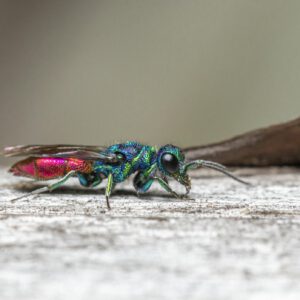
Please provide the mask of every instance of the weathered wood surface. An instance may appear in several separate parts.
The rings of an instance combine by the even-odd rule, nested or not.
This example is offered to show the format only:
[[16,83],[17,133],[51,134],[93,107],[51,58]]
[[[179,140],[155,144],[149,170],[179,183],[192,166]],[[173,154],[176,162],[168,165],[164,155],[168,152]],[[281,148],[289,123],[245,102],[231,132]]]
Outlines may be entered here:
[[246,187],[217,174],[206,171],[195,173],[191,195],[192,200],[186,201],[171,199],[156,187],[152,193],[142,199],[136,198],[129,182],[121,185],[111,201],[112,210],[108,212],[105,207],[103,197],[99,192],[82,189],[74,182],[59,191],[11,204],[9,200],[31,189],[27,183],[0,170],[0,299],[73,299],[190,299],[263,299],[300,299],[300,169],[274,169],[244,169],[236,172],[256,185],[255,187]]

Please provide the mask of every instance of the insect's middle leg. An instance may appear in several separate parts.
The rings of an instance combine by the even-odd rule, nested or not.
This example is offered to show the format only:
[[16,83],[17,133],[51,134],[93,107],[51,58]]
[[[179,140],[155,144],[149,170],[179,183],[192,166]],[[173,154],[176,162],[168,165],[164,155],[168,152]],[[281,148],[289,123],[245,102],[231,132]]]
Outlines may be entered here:
[[[79,179],[80,184],[85,187],[94,187],[98,185],[102,182],[103,176],[102,178],[101,173],[93,172],[91,173],[86,174],[84,173],[78,173],[77,175]],[[105,195],[106,197],[106,201],[108,209],[112,208],[110,207],[109,198],[113,189],[114,185],[113,178],[112,174],[109,174],[106,189]]]
[[16,202],[16,201],[29,196],[36,195],[46,192],[50,192],[58,188],[64,184],[69,178],[75,174],[76,174],[76,171],[72,170],[63,177],[58,181],[52,184],[35,190],[22,196],[11,200],[11,202]]
[[111,172],[108,176],[108,179],[105,193],[106,199],[107,208],[110,210],[111,209],[109,201],[109,198],[113,189],[115,185],[113,181],[113,176]]

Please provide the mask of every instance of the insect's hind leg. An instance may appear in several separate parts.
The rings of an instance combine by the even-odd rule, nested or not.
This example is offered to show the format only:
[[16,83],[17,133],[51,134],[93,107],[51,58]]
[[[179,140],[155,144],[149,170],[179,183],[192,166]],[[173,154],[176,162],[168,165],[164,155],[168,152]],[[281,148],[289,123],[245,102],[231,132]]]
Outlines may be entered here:
[[22,196],[11,200],[11,202],[15,202],[21,199],[31,196],[40,194],[46,192],[50,192],[58,188],[64,184],[70,177],[76,174],[76,171],[72,170],[63,177],[58,181],[52,184],[35,190]]
[[88,174],[79,172],[78,171],[77,176],[81,185],[85,187],[94,187],[98,185],[102,182],[102,179],[101,174],[95,172],[89,173]]

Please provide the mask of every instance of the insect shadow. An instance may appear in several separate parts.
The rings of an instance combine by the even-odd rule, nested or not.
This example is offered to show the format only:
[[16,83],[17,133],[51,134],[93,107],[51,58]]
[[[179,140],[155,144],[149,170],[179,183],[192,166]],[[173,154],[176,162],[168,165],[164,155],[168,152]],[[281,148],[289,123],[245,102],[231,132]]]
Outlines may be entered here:
[[[50,193],[56,195],[76,194],[79,195],[96,195],[105,193],[105,188],[99,188],[89,189],[83,188],[79,186],[61,186],[60,188],[55,190]],[[121,189],[123,188],[114,190],[114,195],[119,196],[129,196],[145,200],[153,200],[158,197],[165,199],[171,199],[170,195],[162,192],[154,192],[142,194],[138,195],[135,191],[127,189]],[[30,193],[36,189],[44,186],[43,184],[35,183],[19,183],[11,185],[17,191]]]

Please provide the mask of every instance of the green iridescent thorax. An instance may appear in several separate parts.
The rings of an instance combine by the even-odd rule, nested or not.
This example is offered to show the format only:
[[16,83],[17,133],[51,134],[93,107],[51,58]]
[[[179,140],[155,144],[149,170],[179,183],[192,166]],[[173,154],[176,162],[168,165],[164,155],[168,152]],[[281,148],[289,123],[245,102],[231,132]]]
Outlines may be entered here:
[[112,145],[105,151],[108,153],[113,153],[118,155],[122,158],[119,163],[111,163],[111,164],[99,162],[95,162],[94,168],[96,172],[101,172],[106,178],[110,172],[112,173],[114,182],[116,183],[121,182],[137,171],[141,171],[146,170],[156,161],[156,151],[155,147],[150,146],[141,144],[136,142],[129,141],[124,143]]

